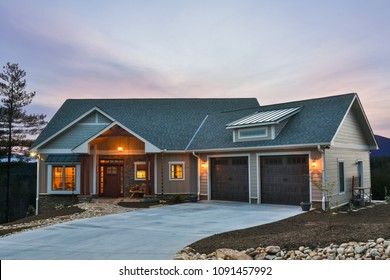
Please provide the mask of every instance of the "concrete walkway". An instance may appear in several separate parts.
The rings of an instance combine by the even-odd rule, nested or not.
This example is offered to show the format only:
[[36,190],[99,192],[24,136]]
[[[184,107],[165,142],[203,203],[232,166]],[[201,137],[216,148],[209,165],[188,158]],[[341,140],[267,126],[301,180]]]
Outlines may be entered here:
[[188,203],[136,211],[68,222],[0,238],[0,259],[5,260],[15,259],[22,260],[36,259],[41,260],[96,260],[100,259],[109,260],[130,259],[134,260],[141,259],[146,260],[161,259],[172,260],[176,252],[191,243],[214,234],[269,223],[303,213],[299,206],[259,205],[241,203],[219,202],[200,202],[198,203]]

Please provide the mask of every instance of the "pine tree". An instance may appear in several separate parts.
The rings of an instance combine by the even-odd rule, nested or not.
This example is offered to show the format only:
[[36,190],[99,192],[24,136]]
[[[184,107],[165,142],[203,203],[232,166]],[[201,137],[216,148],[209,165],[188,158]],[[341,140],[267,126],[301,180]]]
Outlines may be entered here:
[[3,68],[3,71],[0,76],[0,157],[6,158],[7,169],[6,190],[6,220],[9,221],[9,212],[10,208],[9,201],[11,161],[21,147],[30,147],[32,141],[31,137],[39,133],[46,124],[45,117],[47,116],[43,114],[28,114],[24,109],[25,106],[29,105],[36,94],[36,91],[30,92],[26,92],[26,72],[19,68],[18,64],[8,62]]

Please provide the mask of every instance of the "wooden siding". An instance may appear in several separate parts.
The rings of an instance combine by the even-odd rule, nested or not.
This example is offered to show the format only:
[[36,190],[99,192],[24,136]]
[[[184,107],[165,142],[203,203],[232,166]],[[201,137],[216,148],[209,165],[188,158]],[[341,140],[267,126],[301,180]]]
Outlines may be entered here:
[[47,167],[44,161],[47,157],[47,155],[41,155],[39,161],[39,171],[38,169],[39,175],[39,194],[44,194],[48,193],[47,184],[47,175],[46,177],[47,171]]
[[[164,194],[195,194],[198,192],[197,175],[194,179],[190,176],[194,174],[191,168],[197,170],[197,159],[191,159],[195,157],[190,154],[185,153],[175,154],[171,154],[165,153],[163,156],[163,166]],[[185,162],[185,180],[169,180],[169,162]],[[159,195],[161,192],[161,184],[162,180],[161,171],[161,155],[157,155],[157,192]]]
[[76,147],[87,140],[94,135],[105,128],[107,125],[98,124],[94,125],[87,125],[77,124],[70,128],[60,135],[56,137],[51,141],[42,147],[42,149],[72,149]]
[[[334,140],[334,146],[331,146],[330,150],[326,150],[327,183],[334,186],[332,192],[333,195],[331,203],[335,206],[348,203],[352,196],[352,176],[358,176],[358,170],[357,161],[363,161],[363,187],[371,187],[370,158],[370,154],[368,149],[369,143],[363,132],[362,126],[359,122],[356,111],[353,106],[343,122]],[[338,161],[344,161],[345,177],[345,193],[339,193],[338,176]]]
[[[311,200],[314,201],[322,201],[322,192],[320,188],[322,187],[323,183],[323,168],[324,170],[322,154],[320,151],[316,150],[312,150],[310,154],[311,154],[310,162],[309,166],[310,170],[310,174],[311,194]],[[316,166],[313,166],[314,161]]]
[[249,182],[250,199],[255,199],[257,200],[258,196],[257,185],[257,160],[256,153],[252,152],[251,154],[250,152],[249,169],[249,176],[250,174]]
[[366,138],[362,130],[362,128],[359,122],[354,109],[353,110],[353,107],[347,115],[343,123],[334,140],[335,144],[346,144],[363,145],[367,145],[368,143]]
[[[369,152],[364,150],[359,151],[357,150],[352,150],[337,148],[331,148],[330,150],[326,150],[326,169],[327,179],[328,185],[332,186],[333,185],[331,202],[333,207],[341,204],[348,203],[352,196],[352,177],[358,175],[358,170],[357,161],[363,161],[363,187],[371,187],[370,162]],[[345,178],[345,193],[339,193],[338,176],[338,164],[339,160],[344,162]]]
[[112,123],[112,121],[103,115],[98,112],[93,112],[81,120],[79,123],[84,124],[108,124]]

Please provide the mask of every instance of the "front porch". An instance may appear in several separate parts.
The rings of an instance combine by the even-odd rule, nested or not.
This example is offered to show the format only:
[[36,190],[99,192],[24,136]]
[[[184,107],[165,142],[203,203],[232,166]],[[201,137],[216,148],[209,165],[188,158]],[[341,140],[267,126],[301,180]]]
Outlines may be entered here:
[[130,189],[137,185],[142,185],[144,194],[151,195],[155,193],[155,182],[154,178],[155,162],[155,155],[150,153],[146,153],[145,147],[145,143],[125,129],[116,124],[89,141],[86,146],[88,153],[81,156],[81,176],[80,195],[94,195],[100,197],[127,197],[131,195]]

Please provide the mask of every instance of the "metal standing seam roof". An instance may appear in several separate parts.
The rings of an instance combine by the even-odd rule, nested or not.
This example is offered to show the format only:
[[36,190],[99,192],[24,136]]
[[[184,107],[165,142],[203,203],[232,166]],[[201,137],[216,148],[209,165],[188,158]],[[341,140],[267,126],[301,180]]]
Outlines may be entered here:
[[49,155],[45,161],[47,163],[79,163],[81,162],[80,155],[76,154],[51,154],[53,155]]
[[246,117],[242,118],[238,120],[227,124],[226,127],[227,129],[240,127],[244,127],[256,125],[263,125],[274,124],[278,123],[287,118],[297,113],[301,110],[302,106],[300,107],[290,108],[258,112]]

